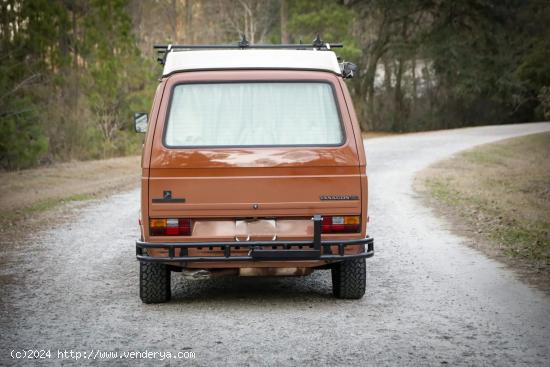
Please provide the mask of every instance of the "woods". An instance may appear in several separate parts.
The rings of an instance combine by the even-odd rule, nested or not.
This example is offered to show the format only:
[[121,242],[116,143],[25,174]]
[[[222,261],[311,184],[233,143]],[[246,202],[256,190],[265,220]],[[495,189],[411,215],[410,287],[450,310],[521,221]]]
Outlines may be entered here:
[[542,0],[467,0],[463,1],[435,0],[161,0],[154,1],[123,0],[2,0],[0,6],[0,167],[7,169],[25,168],[54,161],[100,158],[137,153],[143,139],[132,132],[131,112],[148,111],[160,68],[156,63],[152,47],[153,43],[214,43],[235,42],[242,33],[253,43],[310,42],[318,32],[325,41],[342,41],[346,48],[336,51],[340,57],[358,64],[360,74],[349,83],[363,130],[415,131],[476,125],[544,120],[550,117],[550,3]]

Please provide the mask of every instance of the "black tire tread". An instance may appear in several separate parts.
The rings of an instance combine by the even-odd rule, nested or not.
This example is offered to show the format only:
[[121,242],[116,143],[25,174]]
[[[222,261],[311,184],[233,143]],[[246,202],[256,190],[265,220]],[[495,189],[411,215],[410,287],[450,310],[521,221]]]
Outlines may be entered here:
[[332,270],[333,295],[338,298],[343,299],[359,299],[364,296],[366,289],[366,262],[364,258],[357,259],[353,259],[341,262],[334,265]]
[[169,301],[171,297],[170,271],[166,265],[156,263],[140,262],[140,297],[143,303],[149,304],[152,303],[161,303]]

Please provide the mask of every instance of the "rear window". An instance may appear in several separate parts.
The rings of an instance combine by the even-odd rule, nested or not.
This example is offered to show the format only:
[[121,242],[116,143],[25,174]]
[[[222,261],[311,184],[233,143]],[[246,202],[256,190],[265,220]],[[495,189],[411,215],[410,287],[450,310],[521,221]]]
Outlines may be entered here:
[[179,84],[174,87],[165,134],[165,145],[169,147],[224,146],[281,146],[304,145],[341,145],[344,139],[338,111],[333,90],[331,84],[319,82],[243,82],[234,83]]

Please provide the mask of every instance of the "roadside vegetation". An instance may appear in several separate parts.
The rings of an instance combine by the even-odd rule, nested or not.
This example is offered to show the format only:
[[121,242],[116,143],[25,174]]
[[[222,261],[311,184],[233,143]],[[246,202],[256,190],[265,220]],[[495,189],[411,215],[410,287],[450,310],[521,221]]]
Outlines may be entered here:
[[358,64],[358,76],[348,81],[363,130],[404,132],[496,123],[535,121],[550,119],[550,15],[550,2],[535,0],[420,1],[416,0],[238,0],[86,0],[64,1],[30,0],[3,0],[0,6],[0,169],[14,170],[63,161],[97,159],[133,154],[139,151],[143,137],[132,132],[132,112],[148,111],[161,69],[151,46],[156,43],[184,43],[191,44],[236,42],[243,33],[251,43],[310,43],[318,32],[325,41],[344,42],[345,48],[335,50],[340,57]]
[[545,289],[550,291],[550,132],[511,139],[475,148],[461,153],[450,159],[438,163],[421,173],[417,179],[417,187],[427,196],[427,200],[451,220],[455,229],[471,238],[474,247],[515,267]]
[[59,208],[64,204],[74,202],[80,202],[136,187],[138,187],[140,173],[138,156],[125,157],[83,162],[71,162],[55,164],[51,166],[10,172],[0,172],[0,192],[4,193],[0,197],[0,235],[4,235],[12,226],[21,224],[37,218],[53,209]]

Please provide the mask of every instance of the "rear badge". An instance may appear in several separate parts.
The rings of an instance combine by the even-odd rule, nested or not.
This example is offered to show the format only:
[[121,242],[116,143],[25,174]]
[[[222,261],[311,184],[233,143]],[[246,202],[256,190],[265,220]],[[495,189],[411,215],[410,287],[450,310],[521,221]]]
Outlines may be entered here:
[[359,200],[359,197],[356,195],[321,195],[320,198],[320,200],[324,201],[331,200]]
[[187,199],[183,198],[173,198],[172,196],[172,192],[170,191],[163,191],[163,198],[153,198],[152,201],[154,203],[185,203]]

